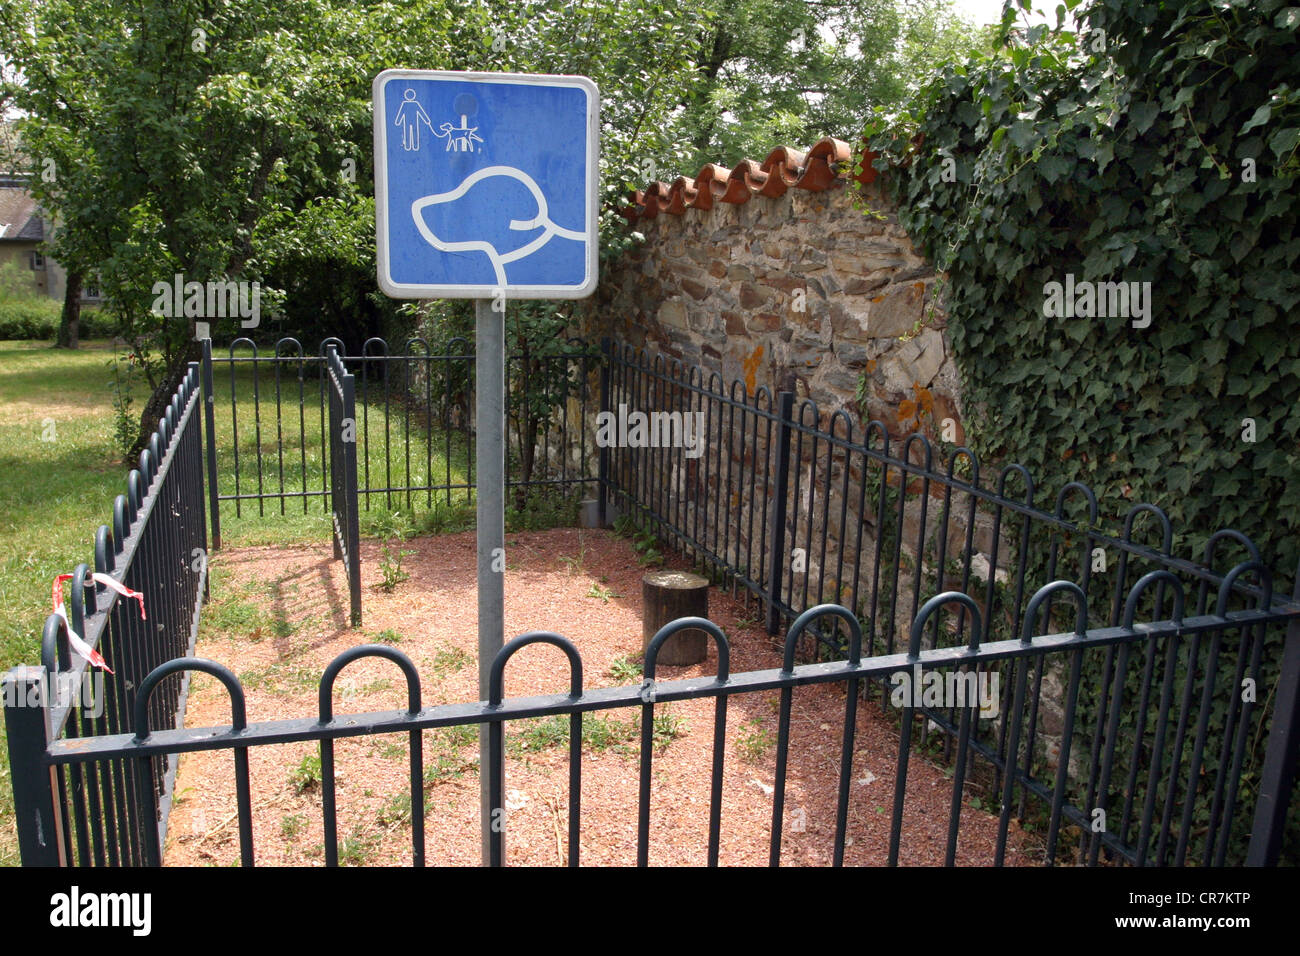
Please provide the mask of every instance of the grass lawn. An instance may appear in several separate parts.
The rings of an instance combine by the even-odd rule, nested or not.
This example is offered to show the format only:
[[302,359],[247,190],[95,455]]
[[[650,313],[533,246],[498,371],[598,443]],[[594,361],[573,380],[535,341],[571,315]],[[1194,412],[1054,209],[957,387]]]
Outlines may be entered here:
[[[93,558],[93,535],[99,525],[111,522],[112,500],[125,490],[126,467],[114,445],[110,362],[113,350],[104,342],[83,342],[80,351],[56,350],[45,342],[0,342],[0,581],[0,670],[38,661],[41,628],[48,613],[51,578]],[[301,490],[305,471],[308,490],[320,488],[323,462],[317,381],[304,381],[305,410],[300,437],[296,370],[282,370],[283,405],[276,409],[274,374],[261,370],[255,403],[252,365],[243,365],[235,375],[236,409],[231,411],[229,369],[218,366],[215,380],[220,487],[223,493],[235,492],[233,421],[239,422],[240,491],[256,491],[257,432],[252,424],[260,417],[264,491],[279,490],[281,478],[279,430],[283,437],[284,488]],[[313,541],[329,549],[330,521],[320,497],[286,503],[282,517],[280,502],[243,503],[238,519],[232,502],[221,505],[224,547]],[[433,496],[433,509],[426,494],[413,495],[409,510],[405,495],[372,495],[368,512],[362,495],[362,533],[387,537],[403,529],[436,532],[473,527],[473,512],[463,491]],[[358,402],[358,431],[368,433],[371,487],[383,487],[389,468],[394,484],[406,484],[406,414],[394,404],[386,420],[381,393],[364,410]],[[433,483],[447,480],[446,436],[436,435],[431,446],[412,415],[410,449],[411,483],[425,483],[432,463]],[[18,864],[6,746],[0,749],[0,865]],[[453,435],[450,460],[451,481],[465,482],[469,452],[464,441]],[[144,398],[136,388],[137,409]],[[365,462],[357,463],[363,481]]]
[[[255,376],[253,363],[236,364],[233,389],[237,401],[231,410],[231,367],[218,361],[214,363],[215,420],[218,443],[218,486],[221,494],[309,493],[309,497],[259,501],[223,502],[220,509],[223,546],[286,544],[307,540],[330,541],[330,520],[322,490],[329,449],[322,441],[321,387],[313,365],[307,364],[300,384],[296,362],[279,363],[279,403],[275,368],[259,364]],[[378,489],[412,485],[467,483],[472,444],[460,432],[427,434],[416,412],[408,413],[392,399],[386,415],[382,385],[370,382],[369,404],[362,404],[362,382],[357,375],[357,466],[363,534],[383,536],[397,527],[434,532],[462,527],[469,492],[365,493],[367,487]],[[402,384],[396,372],[389,389],[395,398]],[[251,351],[237,350],[236,357],[251,357]]]
[[[114,447],[109,363],[113,352],[104,342],[83,342],[78,351],[56,350],[47,343],[0,341],[0,669],[38,661],[41,627],[50,610],[50,582],[56,574],[70,571],[78,562],[92,562],[94,529],[111,518],[112,499],[124,490],[125,469]],[[18,864],[7,751],[4,747],[0,769],[0,865]]]

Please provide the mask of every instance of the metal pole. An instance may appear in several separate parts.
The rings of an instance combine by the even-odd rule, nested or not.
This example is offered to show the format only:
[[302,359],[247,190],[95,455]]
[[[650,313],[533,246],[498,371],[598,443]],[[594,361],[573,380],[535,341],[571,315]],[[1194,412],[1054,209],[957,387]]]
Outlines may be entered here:
[[[1246,861],[1247,866],[1278,866],[1298,766],[1297,744],[1300,740],[1300,619],[1292,618],[1287,629],[1269,736],[1261,776],[1260,787]],[[1300,600],[1300,567],[1298,567],[1292,595],[1292,601]]]
[[202,380],[204,404],[204,436],[206,440],[206,456],[208,488],[212,537],[212,551],[221,550],[221,538],[219,504],[219,488],[217,482],[217,469],[215,423],[215,397],[213,381],[212,356],[212,343],[210,338],[204,338],[202,342]]
[[[491,664],[504,643],[504,587],[505,413],[505,358],[504,303],[498,313],[490,300],[475,300],[476,342],[475,356],[477,503],[477,587],[479,698],[486,702],[489,697],[489,676]],[[503,773],[503,747],[492,753],[488,723],[479,725],[482,865],[489,865],[493,826],[501,827],[504,821],[495,820],[489,786],[489,768],[494,760]]]
[[767,613],[766,628],[769,635],[777,635],[781,618],[780,603],[783,574],[789,557],[786,547],[787,504],[789,477],[789,462],[791,451],[791,428],[793,416],[793,392],[783,391],[778,393],[778,410],[779,420],[774,464],[775,474],[774,508],[771,532],[771,561],[768,571]]

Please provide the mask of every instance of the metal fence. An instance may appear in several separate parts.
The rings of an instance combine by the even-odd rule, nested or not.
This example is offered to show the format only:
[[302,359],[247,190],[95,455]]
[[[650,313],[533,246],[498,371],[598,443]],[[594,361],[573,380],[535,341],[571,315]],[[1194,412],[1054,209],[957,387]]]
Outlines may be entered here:
[[[1050,511],[1036,506],[1034,481],[1022,465],[1008,465],[983,484],[978,456],[966,447],[949,447],[945,465],[923,433],[895,441],[879,420],[857,430],[846,411],[827,415],[812,401],[735,381],[725,387],[721,375],[607,342],[608,409],[619,421],[643,413],[642,441],[631,430],[602,456],[604,503],[695,559],[702,567],[763,608],[769,633],[776,634],[810,607],[829,602],[847,607],[863,628],[863,655],[888,658],[903,649],[932,648],[1019,640],[1069,626],[1075,614],[1061,594],[1082,595],[1076,630],[1091,637],[1052,654],[1033,653],[998,664],[1001,718],[965,725],[959,711],[929,713],[918,734],[938,734],[946,760],[985,760],[993,783],[1021,820],[1044,815],[1053,828],[1070,808],[1087,808],[1102,829],[1086,835],[1086,860],[1096,863],[1102,850],[1132,863],[1221,863],[1245,858],[1250,820],[1237,812],[1241,801],[1261,795],[1264,780],[1293,776],[1284,756],[1296,713],[1287,689],[1300,682],[1296,630],[1282,634],[1297,605],[1272,596],[1273,576],[1253,542],[1231,529],[1208,536],[1198,563],[1173,556],[1174,530],[1162,509],[1150,504],[1133,504],[1112,529],[1104,526],[1095,494],[1079,482],[1062,487]],[[845,637],[811,626],[798,653],[807,659],[843,657]],[[946,627],[923,601],[941,592],[963,595]],[[1264,614],[1256,626],[1224,625],[1224,616],[1253,610]],[[1258,744],[1271,724],[1265,700],[1275,700],[1273,726],[1279,737],[1265,755]],[[879,679],[865,688],[886,706],[897,686]],[[1219,624],[1191,630],[1182,622],[1185,606],[1201,619],[1218,617]],[[1289,799],[1287,789],[1260,800]],[[1158,546],[1142,543],[1156,531]]]
[[[730,642],[718,626],[697,618],[671,623],[651,641],[641,686],[585,689],[579,651],[560,634],[531,633],[510,642],[492,664],[489,700],[424,707],[415,664],[395,648],[371,644],[346,651],[324,670],[314,717],[248,724],[239,680],[223,666],[166,649],[145,662],[134,698],[119,690],[112,720],[60,738],[37,732],[45,711],[7,710],[24,862],[160,862],[165,830],[166,759],[201,750],[233,750],[241,861],[256,863],[248,772],[248,748],[303,741],[320,745],[326,864],[338,863],[332,741],[355,736],[404,733],[410,739],[411,863],[424,863],[422,730],[484,723],[498,746],[511,719],[569,716],[568,860],[576,864],[582,824],[582,714],[632,708],[641,712],[637,861],[650,860],[655,708],[681,699],[715,700],[706,859],[718,861],[728,702],[738,695],[780,691],[769,861],[781,862],[795,689],[831,682],[845,687],[832,860],[842,862],[854,800],[853,773],[859,709],[874,706],[899,724],[887,862],[906,862],[912,823],[905,792],[918,741],[952,766],[945,860],[969,859],[961,824],[976,787],[998,814],[998,837],[983,863],[1004,862],[1012,819],[1039,835],[1043,861],[1134,865],[1276,863],[1282,850],[1300,732],[1300,591],[1286,601],[1273,595],[1274,576],[1248,538],[1229,530],[1209,537],[1200,562],[1173,556],[1174,532],[1161,509],[1143,503],[1127,510],[1121,531],[1106,530],[1095,495],[1081,484],[1063,488],[1050,511],[1035,507],[1033,481],[1019,465],[1003,468],[990,489],[972,451],[956,448],[940,466],[929,440],[914,434],[894,449],[883,425],[873,421],[856,441],[851,420],[781,393],[722,386],[720,377],[610,346],[602,374],[605,416],[657,411],[698,413],[702,438],[689,440],[685,419],[657,419],[658,442],[630,427],[601,442],[602,485],[616,510],[678,544],[732,586],[762,602],[772,630],[785,623],[781,668],[732,674]],[[369,655],[388,658],[402,670],[408,691],[405,710],[340,716],[333,712],[332,687],[344,666]],[[534,642],[559,646],[571,663],[568,693],[503,700],[502,675],[513,655]],[[181,730],[168,705],[182,676],[196,669],[216,676],[231,696],[230,725]],[[718,671],[712,677],[659,681],[657,650],[676,630],[693,625],[713,637]],[[198,439],[180,440],[194,404],[191,384],[158,445],[169,467],[200,474]],[[509,830],[502,779],[494,767],[490,781],[493,817],[505,821],[484,862],[502,864]],[[992,708],[978,695],[927,697],[930,685],[954,688],[996,673],[1001,691]],[[133,856],[108,834],[124,816],[104,814],[109,798],[126,812]],[[47,628],[47,666],[64,644],[58,620]],[[202,490],[188,482],[176,493],[197,508],[201,535]],[[76,781],[92,781],[98,804],[77,805]],[[1139,520],[1160,533],[1158,547],[1134,539]],[[36,678],[11,672],[5,686]]]
[[334,344],[329,344],[327,355],[327,373],[325,385],[328,396],[328,425],[330,458],[329,479],[334,557],[343,561],[348,580],[350,603],[350,620],[353,627],[360,626],[362,618],[360,568],[360,535],[358,509],[359,503],[356,451],[356,433],[357,429],[354,376],[346,371]]
[[[342,339],[322,341],[318,355],[307,355],[298,339],[282,338],[265,351],[249,338],[237,339],[219,356],[205,342],[204,379],[214,385],[210,460],[216,492],[212,509],[214,547],[219,547],[221,512],[247,515],[286,514],[291,507],[307,515],[318,498],[317,514],[329,511],[328,442],[326,428],[326,350],[333,344],[356,378],[358,476],[361,508],[414,511],[471,499],[476,485],[472,458],[474,354],[466,340],[453,338],[435,355],[426,340],[416,337],[395,351],[381,338],[367,339],[358,354],[349,354]],[[591,420],[597,401],[594,385],[601,357],[575,341],[561,353],[536,356],[513,354],[508,358],[507,380],[512,386],[506,481],[511,488],[594,491],[598,479],[590,440],[582,424]],[[530,414],[522,393],[540,381],[554,394],[564,391],[553,414],[536,416],[537,433],[529,450],[523,433]]]
[[[186,375],[112,509],[112,527],[101,525],[94,537],[93,567],[80,563],[73,572],[66,618],[54,613],[44,622],[40,666],[15,667],[3,677],[4,704],[20,850],[24,865],[143,865],[166,826],[177,762],[175,755],[159,755],[141,760],[118,759],[74,765],[51,762],[48,751],[65,743],[75,746],[124,732],[142,717],[155,727],[182,727],[189,678],[178,670],[164,679],[149,679],[159,666],[192,653],[207,586],[199,366],[193,362]],[[72,654],[68,627],[104,657],[112,676],[96,671],[84,657]],[[140,607],[91,574],[103,575],[142,595]]]

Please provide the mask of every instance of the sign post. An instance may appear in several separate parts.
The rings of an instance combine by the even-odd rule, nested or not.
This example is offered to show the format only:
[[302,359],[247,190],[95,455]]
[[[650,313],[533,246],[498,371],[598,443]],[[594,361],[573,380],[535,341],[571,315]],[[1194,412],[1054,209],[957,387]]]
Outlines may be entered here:
[[[375,78],[373,87],[378,284],[394,298],[475,298],[478,650],[480,700],[487,700],[489,667],[504,643],[505,398],[506,394],[505,303],[507,299],[579,299],[592,293],[597,282],[598,90],[586,77],[386,69]],[[490,766],[503,767],[503,753],[491,753],[487,724],[480,726],[480,778],[483,863],[487,864],[494,837],[503,858],[503,808],[493,807],[488,787]]]

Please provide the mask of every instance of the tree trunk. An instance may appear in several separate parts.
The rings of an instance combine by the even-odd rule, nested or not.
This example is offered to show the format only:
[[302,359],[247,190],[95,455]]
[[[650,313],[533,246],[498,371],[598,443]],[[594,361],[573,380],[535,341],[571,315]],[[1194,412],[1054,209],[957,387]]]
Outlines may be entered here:
[[65,294],[55,347],[76,350],[79,346],[79,328],[80,302],[83,282],[80,270],[72,270],[67,273]]
[[165,413],[172,397],[188,370],[188,362],[198,361],[201,354],[198,343],[191,340],[186,350],[181,353],[167,371],[145,405],[140,422],[140,434],[128,455],[127,464],[133,466],[137,465],[140,452],[148,446],[149,439],[156,430],[160,419]]
[[[694,573],[670,570],[661,570],[648,573],[642,578],[643,606],[643,632],[642,651],[644,656],[651,640],[663,626],[683,617],[708,617],[708,579]],[[656,663],[667,666],[686,666],[706,660],[709,638],[705,632],[696,628],[688,628],[673,635],[661,646]]]

